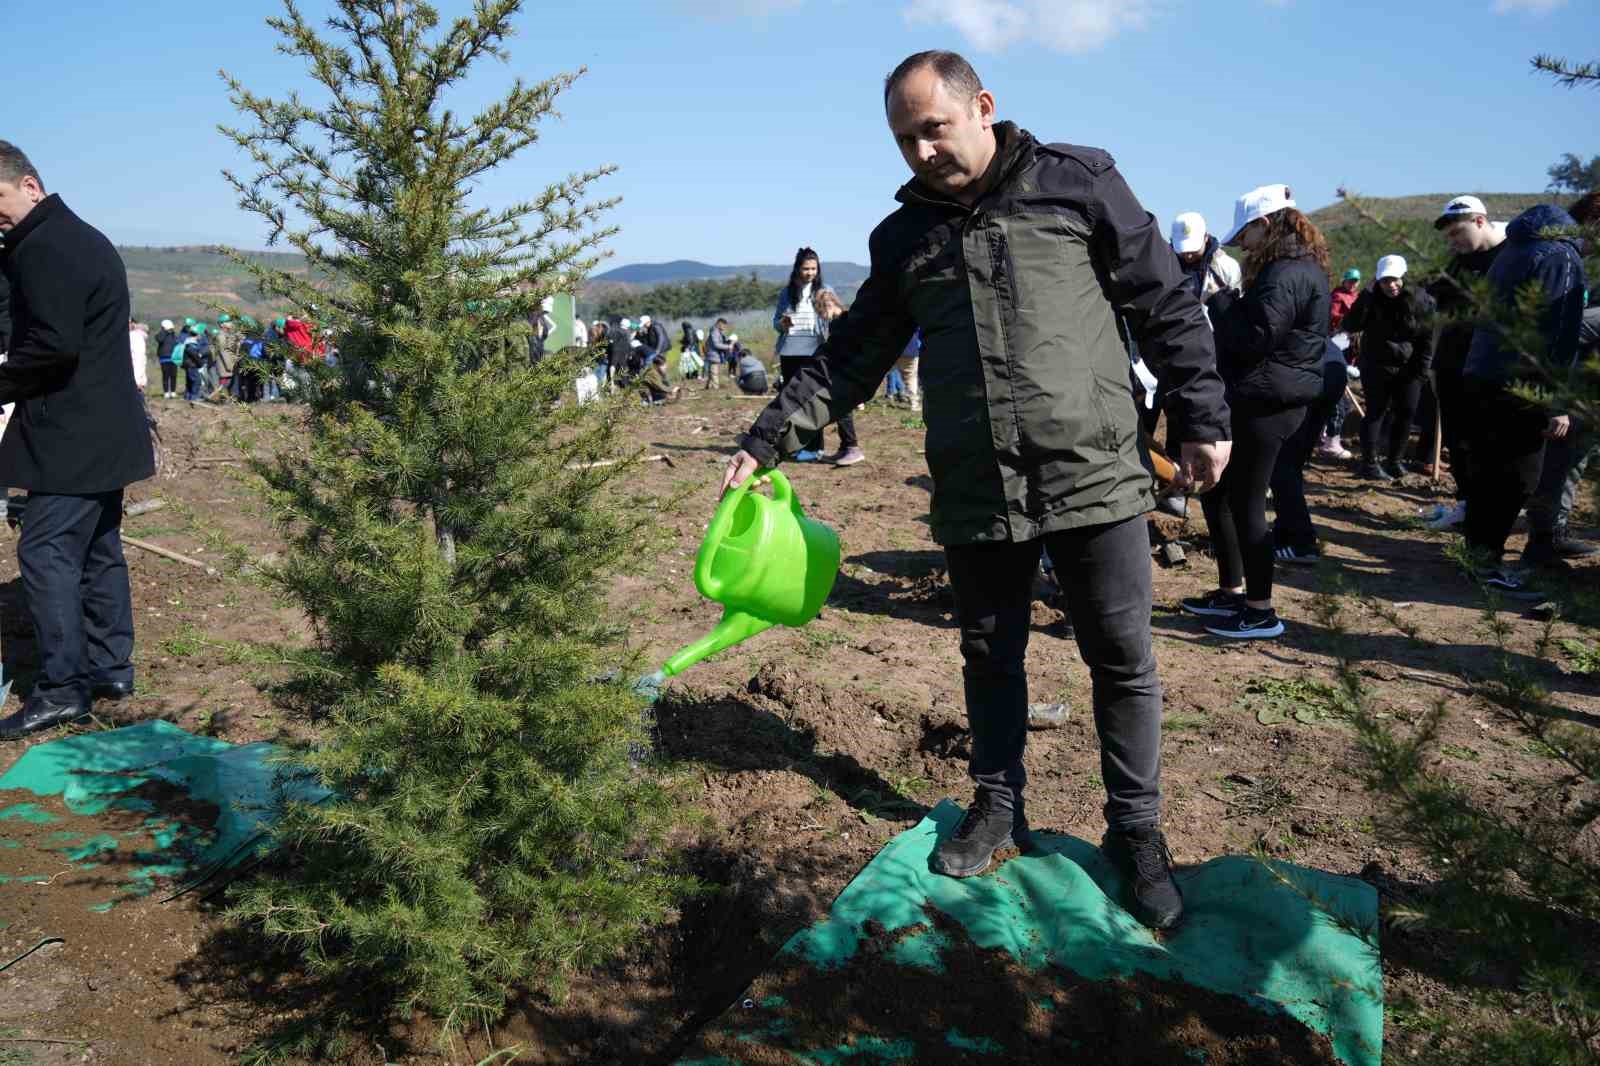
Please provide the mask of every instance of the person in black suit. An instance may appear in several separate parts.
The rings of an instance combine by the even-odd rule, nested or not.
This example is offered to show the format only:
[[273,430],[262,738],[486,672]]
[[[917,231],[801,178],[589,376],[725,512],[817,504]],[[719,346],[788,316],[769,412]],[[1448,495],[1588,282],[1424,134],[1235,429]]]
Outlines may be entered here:
[[145,413],[133,382],[127,342],[130,301],[125,268],[110,240],[77,217],[57,195],[47,194],[37,171],[19,148],[0,140],[0,231],[6,238],[0,266],[11,288],[12,338],[8,360],[0,366],[0,402],[17,404],[0,444],[0,483],[29,490],[17,551],[22,583],[37,639],[40,673],[21,710],[0,720],[0,739],[17,739],[88,714],[93,699],[121,699],[133,693],[133,623],[130,586],[119,534],[124,487],[154,474],[154,457]]

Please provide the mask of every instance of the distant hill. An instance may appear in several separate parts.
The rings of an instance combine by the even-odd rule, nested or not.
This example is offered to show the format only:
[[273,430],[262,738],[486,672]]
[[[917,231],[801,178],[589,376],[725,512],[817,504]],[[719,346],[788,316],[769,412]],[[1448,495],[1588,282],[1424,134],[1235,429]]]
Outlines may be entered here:
[[[126,266],[134,315],[149,323],[165,318],[180,319],[190,316],[210,320],[216,313],[212,305],[232,306],[263,320],[275,316],[281,309],[263,299],[252,278],[214,246],[139,247],[126,246],[117,248]],[[297,253],[251,252],[249,258],[280,269],[304,275],[308,269],[305,258]]]
[[[618,283],[641,286],[706,279],[721,279],[755,273],[760,280],[774,282],[786,281],[791,268],[790,264],[764,264],[724,266],[689,260],[676,260],[671,262],[635,264],[620,267],[592,276],[589,283]],[[868,267],[845,261],[824,261],[822,269],[824,277],[832,287],[858,287],[868,274]]]
[[[1387,222],[1421,221],[1431,223],[1437,218],[1442,207],[1461,192],[1389,197],[1358,197],[1368,209]],[[1564,206],[1576,198],[1555,192],[1520,193],[1470,192],[1484,202],[1492,220],[1506,222],[1529,207],[1542,203],[1555,203]],[[1308,213],[1310,218],[1324,230],[1361,221],[1354,207],[1348,202],[1341,201]]]

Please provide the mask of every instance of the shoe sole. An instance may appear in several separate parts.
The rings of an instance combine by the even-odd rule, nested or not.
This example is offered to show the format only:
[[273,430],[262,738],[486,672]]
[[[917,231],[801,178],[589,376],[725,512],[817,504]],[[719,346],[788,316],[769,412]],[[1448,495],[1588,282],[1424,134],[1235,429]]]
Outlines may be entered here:
[[951,869],[936,856],[931,864],[934,871],[943,875],[958,878],[965,878],[979,875],[986,871],[992,863],[994,853],[1009,848],[1018,847],[1012,836],[1008,836],[992,850],[980,865],[959,870]]
[[846,467],[856,465],[865,461],[865,457],[836,461],[833,465],[840,467]]
[[1279,620],[1272,628],[1251,630],[1247,632],[1235,630],[1222,630],[1212,627],[1206,627],[1207,632],[1218,636],[1233,639],[1260,639],[1276,637],[1284,632],[1284,625]]
[[1180,603],[1180,609],[1184,612],[1193,616],[1202,617],[1231,617],[1238,613],[1238,609],[1208,608],[1198,608],[1185,603]]

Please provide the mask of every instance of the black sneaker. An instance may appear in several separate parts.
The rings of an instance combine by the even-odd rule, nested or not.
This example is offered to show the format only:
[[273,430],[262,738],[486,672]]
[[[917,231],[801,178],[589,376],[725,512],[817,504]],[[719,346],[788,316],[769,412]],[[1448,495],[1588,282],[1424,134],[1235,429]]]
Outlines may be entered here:
[[1284,627],[1273,609],[1258,609],[1246,607],[1224,622],[1206,625],[1206,631],[1214,635],[1236,639],[1260,639],[1277,637],[1283,633]]
[[1557,559],[1574,559],[1591,557],[1600,553],[1600,548],[1593,544],[1572,537],[1565,525],[1558,525],[1552,535],[1552,549]]
[[1005,848],[1026,846],[1028,831],[1020,795],[1017,800],[1015,811],[999,808],[992,800],[989,793],[980,791],[951,835],[941,840],[931,856],[930,865],[935,872],[959,878],[978,875],[989,867],[994,852]]
[[1320,560],[1320,554],[1316,547],[1298,548],[1291,546],[1283,546],[1275,549],[1275,558],[1278,563],[1309,566],[1317,564]]
[[1182,895],[1172,875],[1170,854],[1163,834],[1158,828],[1149,827],[1124,831],[1108,830],[1101,843],[1101,851],[1117,867],[1128,883],[1123,894],[1131,914],[1146,927],[1161,930],[1170,929],[1178,923],[1183,913]]
[[1192,615],[1207,617],[1232,617],[1245,607],[1245,596],[1241,593],[1233,593],[1218,589],[1199,597],[1184,598],[1179,605],[1183,611]]
[[1395,476],[1391,473],[1378,460],[1362,463],[1359,473],[1363,479],[1388,483],[1395,481]]

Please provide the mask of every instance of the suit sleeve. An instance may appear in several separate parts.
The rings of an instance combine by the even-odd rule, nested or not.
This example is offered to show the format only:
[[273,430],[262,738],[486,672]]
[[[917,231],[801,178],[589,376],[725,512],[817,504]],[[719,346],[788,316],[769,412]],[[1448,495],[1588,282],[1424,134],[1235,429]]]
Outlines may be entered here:
[[1184,283],[1177,261],[1155,218],[1142,207],[1120,174],[1112,167],[1099,179],[1092,215],[1094,252],[1107,277],[1107,296],[1129,326],[1139,352],[1166,388],[1166,406],[1174,443],[1223,441],[1231,438],[1229,411],[1217,367],[1214,341],[1201,304]]
[[802,439],[846,414],[872,395],[911,337],[916,325],[898,302],[898,287],[892,274],[894,264],[886,263],[876,237],[873,242],[871,271],[848,312],[833,322],[827,339],[806,366],[793,376],[737,443],[764,466],[773,466],[784,452],[798,451]]
[[79,267],[63,249],[41,241],[37,247],[19,248],[14,273],[18,286],[26,292],[28,313],[24,331],[13,337],[7,362],[0,364],[0,404],[24,400],[59,389],[76,371],[81,355],[88,290]]

